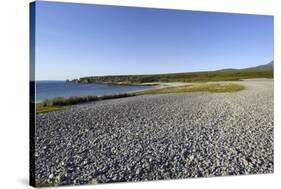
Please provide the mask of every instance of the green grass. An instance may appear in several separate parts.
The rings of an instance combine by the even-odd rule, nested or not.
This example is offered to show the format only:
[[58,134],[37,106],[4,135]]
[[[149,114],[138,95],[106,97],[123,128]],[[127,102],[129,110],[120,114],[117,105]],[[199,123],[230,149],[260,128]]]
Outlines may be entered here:
[[197,83],[193,84],[184,86],[176,87],[172,87],[157,89],[148,90],[135,93],[138,95],[155,94],[177,93],[194,92],[206,91],[207,92],[235,92],[244,89],[244,88],[242,85],[230,83]]
[[39,180],[41,181],[37,180],[36,179],[35,186],[36,187],[54,187],[58,186],[58,180],[53,178],[54,179],[44,180]]
[[96,101],[103,100],[119,98],[134,96],[137,94],[130,94],[125,93],[123,94],[117,94],[100,96],[96,96],[74,97],[76,96],[67,98],[60,97],[51,99],[47,99],[40,103],[36,103],[36,113],[45,113],[53,111],[63,110],[65,106],[79,104]]
[[98,184],[98,183],[97,179],[93,179],[91,180],[87,183],[94,185]]
[[42,106],[41,104],[37,104],[39,105],[36,105],[36,113],[45,113],[53,111],[63,110],[65,108],[58,106]]
[[244,69],[242,70],[231,70],[211,71],[201,72],[179,73],[162,74],[146,75],[129,75],[107,76],[83,77],[79,79],[73,80],[73,82],[80,83],[100,83],[123,84],[135,84],[151,82],[197,82],[220,81],[237,81],[242,79],[259,78],[273,78],[273,69]]

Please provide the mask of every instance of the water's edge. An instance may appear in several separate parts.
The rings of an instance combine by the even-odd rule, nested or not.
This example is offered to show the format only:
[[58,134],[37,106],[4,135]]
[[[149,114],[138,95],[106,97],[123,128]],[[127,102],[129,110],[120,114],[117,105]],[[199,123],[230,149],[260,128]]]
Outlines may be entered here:
[[153,86],[135,85],[121,85],[103,84],[99,83],[83,84],[72,83],[63,81],[36,81],[36,102],[41,102],[45,100],[45,99],[49,99],[59,97],[63,97],[65,98],[73,96],[96,96],[111,95],[115,94],[126,93],[153,88]]

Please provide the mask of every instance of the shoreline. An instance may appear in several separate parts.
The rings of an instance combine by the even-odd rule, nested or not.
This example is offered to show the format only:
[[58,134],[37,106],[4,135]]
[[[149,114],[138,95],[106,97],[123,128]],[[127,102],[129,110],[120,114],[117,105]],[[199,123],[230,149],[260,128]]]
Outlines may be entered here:
[[130,97],[137,96],[148,95],[163,94],[182,93],[201,92],[222,93],[233,92],[237,92],[245,89],[244,83],[246,82],[273,81],[273,79],[263,79],[257,78],[259,79],[248,79],[239,81],[235,81],[201,82],[188,83],[182,82],[172,82],[168,83],[164,82],[144,83],[142,84],[148,85],[146,84],[156,86],[148,89],[133,90],[122,93],[115,93],[103,95],[90,96],[92,95],[84,96],[57,97],[54,98],[46,99],[40,102],[36,102],[36,113],[44,113],[59,110],[63,110],[67,106],[72,105],[83,104],[98,101],[113,99],[117,99]]

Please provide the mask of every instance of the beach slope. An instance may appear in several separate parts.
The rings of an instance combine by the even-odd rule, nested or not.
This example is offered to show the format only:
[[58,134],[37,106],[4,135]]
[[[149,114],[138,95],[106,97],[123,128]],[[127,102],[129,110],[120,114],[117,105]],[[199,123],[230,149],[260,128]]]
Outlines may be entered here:
[[146,95],[88,103],[80,105],[68,106],[65,110],[36,115],[36,144],[35,148],[36,166],[36,178],[38,185],[42,184],[59,185],[151,180],[209,176],[233,175],[263,173],[273,173],[273,79],[252,79],[232,82],[243,85],[245,89],[239,92],[227,93],[216,93],[202,92],[150,95]]

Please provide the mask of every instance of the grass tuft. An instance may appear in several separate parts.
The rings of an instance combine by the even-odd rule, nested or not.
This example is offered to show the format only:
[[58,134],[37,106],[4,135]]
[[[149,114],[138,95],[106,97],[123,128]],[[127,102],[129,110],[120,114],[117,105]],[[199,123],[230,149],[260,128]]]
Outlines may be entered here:
[[89,182],[89,184],[95,185],[99,183],[98,182],[97,179],[91,179]]
[[54,187],[58,186],[58,180],[54,178],[53,179],[45,180],[36,180],[35,185],[35,187]]

